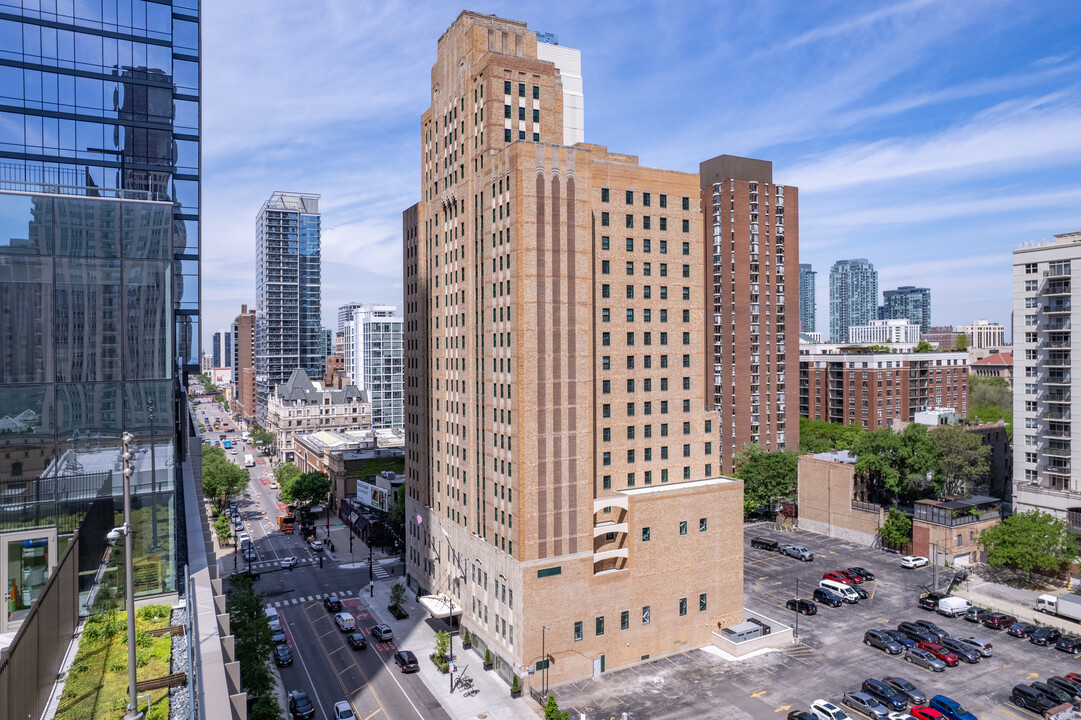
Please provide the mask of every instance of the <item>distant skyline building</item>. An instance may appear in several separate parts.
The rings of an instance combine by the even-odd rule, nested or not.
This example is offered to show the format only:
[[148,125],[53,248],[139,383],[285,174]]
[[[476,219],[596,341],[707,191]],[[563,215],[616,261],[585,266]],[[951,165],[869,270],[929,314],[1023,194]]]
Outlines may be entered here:
[[871,321],[877,319],[878,274],[869,260],[862,258],[847,260],[839,260],[832,266],[830,274],[830,341],[835,343],[840,342],[849,342],[848,328],[854,326],[869,325]]
[[325,357],[321,344],[321,264],[319,194],[274,192],[261,208],[256,222],[256,369],[257,419],[264,424],[269,396],[277,385],[285,382],[297,368],[303,369],[308,377],[322,378],[325,371]]
[[[1055,235],[1051,242],[1026,243],[1013,252],[1013,427],[1015,455],[1013,482],[1014,513],[1037,509],[1065,520],[1075,534],[1081,531],[1081,482],[1073,468],[1081,468],[1081,441],[1074,447],[1073,407],[1076,402],[1081,423],[1081,372],[1072,360],[1072,325],[1081,323],[1081,231]],[[1076,296],[1073,290],[1075,275],[1079,290]],[[1073,323],[1075,312],[1079,322]]]
[[337,319],[336,334],[344,334],[345,326],[352,318],[353,311],[358,308],[364,307],[364,304],[359,302],[350,302],[343,305],[338,308]]
[[799,263],[799,311],[800,331],[806,333],[816,333],[816,273],[810,264]]
[[237,359],[233,375],[236,391],[234,401],[237,413],[246,421],[250,423],[255,422],[257,409],[255,376],[256,356],[256,313],[245,304],[234,322],[237,337],[235,347]]
[[353,316],[346,322],[343,337],[343,368],[351,383],[368,392],[371,408],[372,427],[376,429],[404,427],[403,361],[403,318],[397,314],[397,307],[390,305],[362,305],[350,304]]
[[957,332],[967,334],[969,341],[969,347],[982,350],[989,349],[1002,349],[1005,345],[1004,335],[1005,331],[1004,326],[998,323],[992,323],[985,319],[981,319],[970,325],[962,325],[957,327]]
[[903,319],[880,319],[871,321],[868,325],[860,326],[853,326],[849,328],[849,343],[918,343],[920,339],[920,327]]
[[231,330],[220,329],[213,334],[212,339],[212,355],[213,367],[217,368],[228,367],[234,367],[233,360],[234,353],[233,346],[233,338]]
[[929,288],[909,286],[900,286],[896,290],[883,290],[883,302],[879,319],[903,319],[920,327],[920,333],[930,332],[931,304],[931,292]]
[[334,332],[328,328],[323,327],[320,331],[320,353],[324,358],[324,359],[332,356],[334,351],[333,345],[334,341]]

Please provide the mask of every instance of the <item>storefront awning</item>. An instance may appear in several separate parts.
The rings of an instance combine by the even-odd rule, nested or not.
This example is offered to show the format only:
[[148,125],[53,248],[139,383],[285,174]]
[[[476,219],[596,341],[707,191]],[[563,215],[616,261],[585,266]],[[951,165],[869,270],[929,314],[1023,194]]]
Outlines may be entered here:
[[433,617],[443,619],[453,616],[460,616],[462,613],[462,607],[458,604],[453,602],[453,599],[445,595],[430,595],[418,597],[418,601]]

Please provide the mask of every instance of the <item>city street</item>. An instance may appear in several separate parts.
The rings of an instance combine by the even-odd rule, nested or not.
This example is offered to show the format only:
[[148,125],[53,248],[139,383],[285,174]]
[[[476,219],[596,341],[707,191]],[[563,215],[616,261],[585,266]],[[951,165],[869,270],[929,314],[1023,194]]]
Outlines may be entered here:
[[[269,487],[273,480],[270,462],[241,439],[241,430],[224,435],[239,446],[235,455],[226,450],[226,457],[242,467],[245,454],[255,454],[256,466],[247,468],[251,477],[247,497],[237,500],[241,518],[259,557],[250,563],[251,570],[260,574],[254,588],[264,595],[264,606],[277,611],[294,657],[293,665],[279,669],[285,693],[295,689],[306,690],[316,707],[318,720],[332,720],[334,703],[349,698],[360,718],[408,719],[451,718],[416,674],[401,675],[392,659],[398,648],[393,641],[377,642],[368,635],[374,622],[365,593],[369,589],[368,547],[357,537],[350,554],[348,535],[335,516],[330,519],[336,549],[313,553],[299,533],[286,535],[277,527],[277,518],[287,508],[276,498],[280,490]],[[336,593],[343,602],[343,610],[355,615],[357,630],[369,638],[369,648],[359,651],[351,650],[344,635],[335,626],[332,613],[323,607],[324,596]],[[202,403],[196,413],[207,429],[203,436],[220,441],[226,423],[236,429],[236,423],[214,403]],[[402,562],[377,556],[373,573],[377,581],[403,575]],[[225,553],[219,560],[223,576],[250,567],[238,553]],[[326,540],[326,514],[316,524],[317,539]],[[294,556],[298,561],[296,568],[282,569],[281,560]],[[223,431],[212,430],[215,419],[222,423]]]

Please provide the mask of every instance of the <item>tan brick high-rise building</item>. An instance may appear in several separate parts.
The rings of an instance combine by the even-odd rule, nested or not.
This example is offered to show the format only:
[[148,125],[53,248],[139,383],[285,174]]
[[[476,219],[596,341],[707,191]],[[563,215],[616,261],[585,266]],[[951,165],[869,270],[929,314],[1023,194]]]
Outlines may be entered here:
[[720,475],[716,415],[708,410],[711,355],[707,355],[705,286],[713,281],[704,248],[698,174],[641,167],[635,158],[585,143],[565,147],[561,75],[554,64],[537,59],[537,37],[523,23],[464,11],[440,39],[431,80],[431,107],[421,118],[422,201],[403,215],[405,273],[407,541],[409,582],[423,593],[448,594],[476,646],[490,649],[497,669],[537,688],[544,678],[524,673],[546,653],[551,661],[547,682],[559,682],[709,643],[715,630],[742,621],[742,485]]
[[234,382],[236,386],[236,395],[235,402],[237,414],[250,422],[255,422],[256,410],[255,363],[256,346],[255,341],[255,310],[249,310],[247,305],[242,305],[242,310],[235,320],[237,328],[236,347],[237,366],[234,370]]
[[798,189],[773,183],[771,162],[721,154],[700,164],[702,206],[706,213],[704,250],[706,267],[712,267],[711,282],[705,288],[705,306],[713,310],[712,322],[707,323],[707,347],[711,349],[712,367],[707,365],[705,379],[720,417],[719,467],[725,472],[733,471],[733,459],[745,443],[758,443],[766,452],[799,447],[799,411],[797,389],[799,363]]

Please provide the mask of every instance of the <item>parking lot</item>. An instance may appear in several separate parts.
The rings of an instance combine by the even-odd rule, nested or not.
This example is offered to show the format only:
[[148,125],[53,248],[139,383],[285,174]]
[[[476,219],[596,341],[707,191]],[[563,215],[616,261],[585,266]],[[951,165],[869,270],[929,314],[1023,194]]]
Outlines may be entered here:
[[[751,610],[794,627],[797,614],[784,608],[786,600],[795,596],[797,579],[801,598],[810,596],[824,572],[858,565],[876,574],[876,580],[863,584],[871,596],[857,604],[831,608],[819,603],[817,616],[799,616],[799,642],[782,650],[739,661],[729,662],[706,650],[697,650],[651,661],[555,689],[561,707],[591,719],[618,718],[625,711],[631,720],[655,720],[683,718],[783,718],[789,710],[804,710],[818,697],[840,705],[844,692],[858,691],[864,678],[892,675],[908,678],[929,697],[942,693],[962,702],[981,719],[1024,720],[1038,717],[1006,702],[1014,684],[1081,671],[1081,659],[957,618],[950,618],[916,607],[917,597],[932,586],[932,568],[902,569],[898,555],[803,531],[785,531],[771,524],[748,528],[745,533],[745,605]],[[963,663],[936,674],[862,644],[863,634],[867,629],[895,629],[901,621],[931,620],[955,637],[974,636],[994,644],[994,655],[974,665]],[[752,537],[768,537],[782,544],[802,544],[816,554],[813,563],[750,547]],[[954,573],[937,572],[937,586],[946,588]],[[845,708],[851,717],[860,717],[855,711]]]

